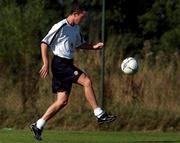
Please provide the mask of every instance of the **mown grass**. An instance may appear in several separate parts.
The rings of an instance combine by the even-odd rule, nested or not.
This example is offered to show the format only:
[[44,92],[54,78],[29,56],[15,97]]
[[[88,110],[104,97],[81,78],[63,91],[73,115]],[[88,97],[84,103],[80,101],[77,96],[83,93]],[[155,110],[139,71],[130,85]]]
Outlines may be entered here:
[[[45,130],[43,136],[44,137],[42,143],[127,143],[142,142],[147,143],[152,142],[150,143],[161,142],[172,142],[176,143],[180,142],[180,132],[170,132],[166,133],[158,132],[102,132],[76,131],[71,131]],[[12,130],[2,129],[4,130],[0,130],[0,143],[30,143],[37,142],[33,137],[32,133],[28,130]]]

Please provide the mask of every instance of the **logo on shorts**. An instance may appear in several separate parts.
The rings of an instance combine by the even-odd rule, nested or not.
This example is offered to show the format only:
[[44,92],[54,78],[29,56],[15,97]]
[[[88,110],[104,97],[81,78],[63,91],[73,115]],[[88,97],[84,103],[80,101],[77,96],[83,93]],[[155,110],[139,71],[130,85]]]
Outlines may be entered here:
[[74,75],[78,75],[78,71],[74,71]]

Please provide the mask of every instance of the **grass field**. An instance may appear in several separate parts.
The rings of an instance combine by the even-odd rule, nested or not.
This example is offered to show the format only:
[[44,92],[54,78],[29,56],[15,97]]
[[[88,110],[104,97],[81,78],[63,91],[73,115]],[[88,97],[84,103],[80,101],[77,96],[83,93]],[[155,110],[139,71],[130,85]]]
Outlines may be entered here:
[[[164,143],[162,142],[171,143],[180,143],[180,132],[176,133],[176,132],[171,133],[153,132],[102,132],[92,132],[84,131],[86,132],[80,131],[54,131],[45,130],[43,136],[44,136],[42,143],[139,143]],[[29,143],[38,142],[33,137],[32,133],[28,130],[17,130],[3,129],[1,130],[0,131],[0,143]]]

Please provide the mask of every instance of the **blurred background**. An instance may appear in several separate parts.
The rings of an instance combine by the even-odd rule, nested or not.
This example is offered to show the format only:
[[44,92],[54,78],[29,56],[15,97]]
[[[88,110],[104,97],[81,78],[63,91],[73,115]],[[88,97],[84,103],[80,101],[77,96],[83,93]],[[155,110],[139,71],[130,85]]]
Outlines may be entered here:
[[[59,113],[47,124],[46,128],[51,129],[74,130],[109,130],[113,131],[126,130],[141,130],[180,131],[180,33],[180,0],[105,0],[105,22],[104,37],[105,47],[104,51],[105,57],[103,106],[108,112],[118,116],[117,120],[110,125],[99,127],[96,124],[95,118],[91,109],[85,98],[82,87],[74,85],[70,96],[69,105]],[[0,0],[0,128],[26,128],[43,114],[47,108],[57,97],[51,93],[51,74],[45,79],[40,79],[38,72],[42,64],[40,52],[40,41],[54,24],[66,17],[69,13],[71,0]],[[84,2],[89,8],[89,13],[88,17],[81,26],[82,33],[87,41],[94,43],[102,40],[101,34],[102,30],[102,7],[103,1],[99,0],[78,0]],[[101,60],[99,51],[95,51],[77,50],[75,56],[75,62],[78,67],[88,73],[91,77],[98,101],[101,102],[99,93],[100,87]],[[122,73],[120,66],[122,60],[129,56],[135,57],[139,63],[139,72],[132,76],[128,76]],[[53,55],[50,51],[50,61]]]

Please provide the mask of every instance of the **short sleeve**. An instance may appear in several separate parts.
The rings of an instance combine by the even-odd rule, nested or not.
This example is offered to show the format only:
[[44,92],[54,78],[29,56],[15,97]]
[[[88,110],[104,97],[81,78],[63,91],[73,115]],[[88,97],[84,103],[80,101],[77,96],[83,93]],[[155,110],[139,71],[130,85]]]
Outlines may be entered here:
[[55,38],[57,33],[58,33],[61,28],[61,26],[62,28],[64,24],[65,25],[64,23],[63,25],[58,23],[54,25],[50,30],[46,36],[42,39],[41,43],[46,43],[47,45],[51,45],[51,43],[52,43],[54,38]]

